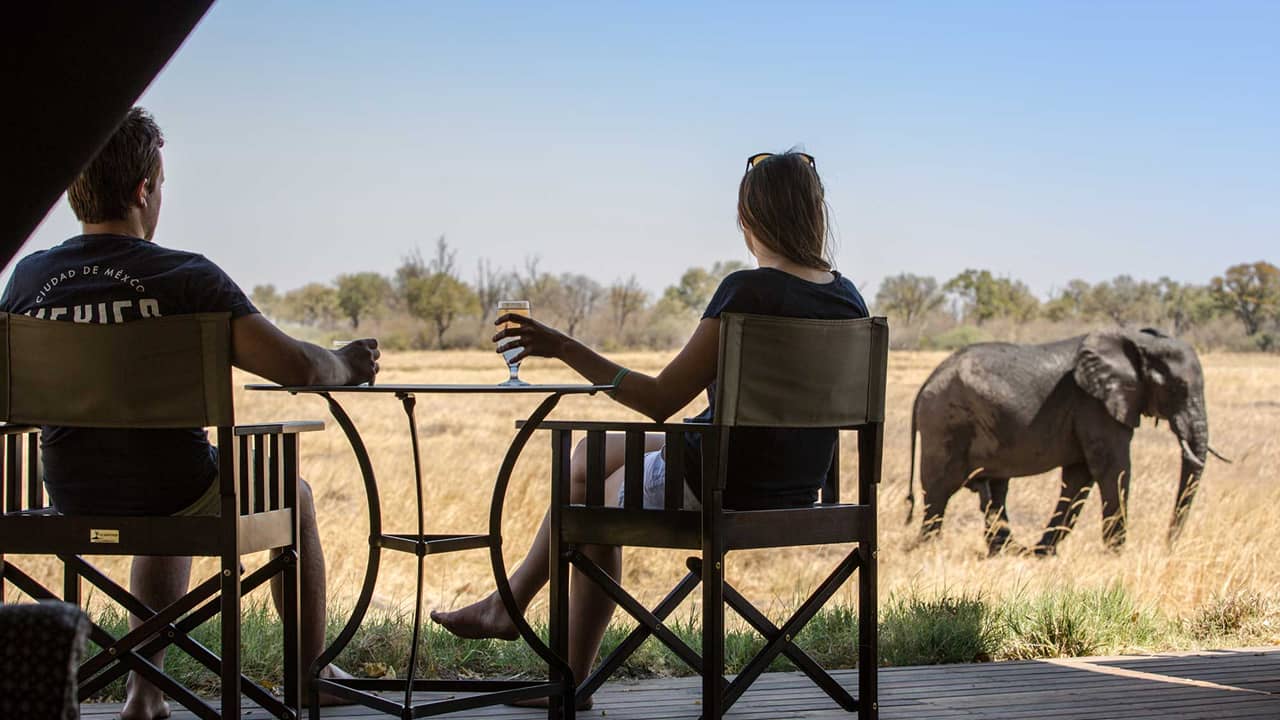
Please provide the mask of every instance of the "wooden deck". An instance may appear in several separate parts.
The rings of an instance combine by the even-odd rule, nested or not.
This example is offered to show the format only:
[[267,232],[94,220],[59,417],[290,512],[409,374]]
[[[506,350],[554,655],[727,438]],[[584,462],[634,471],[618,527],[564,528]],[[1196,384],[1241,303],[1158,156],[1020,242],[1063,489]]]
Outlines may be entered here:
[[[961,719],[1027,719],[1094,720],[1121,718],[1173,720],[1211,719],[1280,718],[1280,647],[1207,652],[882,669],[881,677],[881,717],[885,720]],[[696,677],[609,684],[596,697],[596,709],[578,714],[580,718],[615,720],[651,720],[698,717],[699,709]],[[728,717],[755,720],[791,718],[850,719],[800,674],[778,673],[764,676],[735,706]],[[459,719],[492,718],[542,720],[546,712],[494,707],[446,716]],[[333,708],[322,713],[326,720],[379,717],[374,711],[360,708]],[[112,718],[119,705],[85,705],[82,717],[96,719]],[[836,675],[853,687],[852,673],[842,671]],[[175,712],[174,719],[189,720],[191,714]],[[247,718],[263,718],[261,710],[247,713]]]

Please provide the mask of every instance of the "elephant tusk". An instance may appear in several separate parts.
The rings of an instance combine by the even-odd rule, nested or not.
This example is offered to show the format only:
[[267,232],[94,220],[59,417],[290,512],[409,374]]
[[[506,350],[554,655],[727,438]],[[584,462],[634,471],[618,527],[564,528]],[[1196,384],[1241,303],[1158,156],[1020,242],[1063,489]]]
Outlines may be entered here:
[[1212,446],[1208,446],[1208,451],[1220,460],[1230,465],[1233,461],[1225,457],[1215,450]]
[[1185,439],[1180,439],[1180,443],[1183,453],[1184,458],[1200,469],[1204,469],[1204,462],[1195,457]]

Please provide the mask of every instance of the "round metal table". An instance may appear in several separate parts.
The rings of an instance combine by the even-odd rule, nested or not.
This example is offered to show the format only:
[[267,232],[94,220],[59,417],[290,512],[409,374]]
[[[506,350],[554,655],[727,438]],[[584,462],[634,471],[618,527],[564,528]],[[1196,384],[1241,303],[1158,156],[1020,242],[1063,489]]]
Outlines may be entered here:
[[[363,585],[348,622],[309,670],[312,680],[309,699],[311,720],[319,720],[318,695],[321,690],[406,720],[531,698],[548,697],[552,708],[549,717],[562,708],[572,717],[573,679],[565,659],[556,655],[528,624],[511,591],[502,552],[501,521],[506,492],[515,463],[531,435],[564,396],[612,390],[612,385],[535,385],[392,384],[367,386],[287,386],[256,384],[246,386],[248,390],[314,394],[325,399],[334,418],[344,432],[357,459],[363,481],[369,512],[369,552]],[[507,450],[494,486],[487,534],[426,535],[424,491],[415,409],[418,394],[536,394],[547,395],[522,425]],[[547,680],[457,679],[417,679],[418,649],[422,621],[425,557],[432,555],[488,548],[498,593],[523,640],[549,665]],[[353,638],[369,610],[383,550],[417,555],[417,576],[410,655],[403,679],[321,679],[318,672],[334,660]],[[416,494],[417,526],[415,533],[389,532],[383,530],[378,485],[367,450],[357,429],[335,396],[340,395],[392,395],[400,400],[408,422],[412,448]],[[414,704],[414,691],[472,694]],[[389,698],[384,693],[404,693],[400,701]]]

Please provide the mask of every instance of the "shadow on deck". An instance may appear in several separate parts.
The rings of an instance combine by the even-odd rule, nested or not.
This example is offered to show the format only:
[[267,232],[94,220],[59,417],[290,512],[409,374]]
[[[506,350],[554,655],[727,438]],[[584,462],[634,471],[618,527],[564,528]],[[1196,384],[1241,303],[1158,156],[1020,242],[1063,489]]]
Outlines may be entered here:
[[[881,674],[881,716],[884,720],[965,719],[1026,719],[1095,720],[1122,718],[1166,720],[1280,718],[1280,647],[1191,653],[895,668],[885,668]],[[617,720],[652,720],[699,717],[698,678],[672,678],[609,684],[596,697],[595,710],[579,713],[579,718]],[[763,676],[733,709],[728,717],[749,720],[850,718],[798,673],[776,673]],[[460,719],[495,718],[542,720],[546,712],[495,707],[445,716]],[[374,711],[358,708],[331,708],[321,715],[327,720],[379,717]],[[114,717],[119,705],[84,705],[82,717],[97,720]],[[851,688],[856,685],[853,673],[845,671],[834,674]],[[187,720],[193,716],[175,711],[174,720]],[[263,717],[266,713],[249,711],[245,718]]]

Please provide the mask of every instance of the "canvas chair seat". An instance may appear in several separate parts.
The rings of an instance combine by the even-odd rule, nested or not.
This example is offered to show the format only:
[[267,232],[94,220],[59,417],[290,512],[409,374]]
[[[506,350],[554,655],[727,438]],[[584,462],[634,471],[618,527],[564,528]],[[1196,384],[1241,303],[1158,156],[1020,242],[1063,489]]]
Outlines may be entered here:
[[[551,583],[551,647],[566,656],[568,644],[568,579],[570,566],[585,574],[639,624],[588,678],[575,678],[579,700],[593,694],[649,636],[655,637],[703,677],[702,717],[719,719],[779,655],[784,655],[844,709],[870,720],[877,718],[876,488],[880,476],[888,338],[887,322],[882,318],[858,320],[806,320],[733,314],[722,315],[715,415],[710,423],[667,424],[554,421],[540,424],[552,434]],[[787,428],[837,428],[858,435],[857,502],[841,504],[838,447],[818,503],[810,507],[760,510],[725,510],[723,505],[729,442],[734,429],[742,427]],[[724,580],[724,555],[731,550],[816,545],[853,542],[854,547],[785,623],[776,625]],[[858,574],[858,694],[856,698],[792,641],[854,572]],[[688,573],[654,609],[645,608],[576,547],[589,544],[675,548],[701,551],[686,562]],[[724,608],[727,604],[767,640],[732,682],[724,678]],[[663,509],[642,508],[645,433],[664,433],[668,442]],[[667,628],[664,621],[697,586],[702,585],[702,653],[696,652]],[[606,432],[624,434],[624,507],[607,507],[604,502]],[[682,510],[687,431],[701,434],[701,509]],[[570,504],[569,472],[574,432],[586,434],[586,504]]]
[[[0,603],[8,583],[36,601],[80,604],[83,581],[144,622],[118,638],[91,622],[88,636],[101,650],[79,664],[77,698],[83,702],[128,672],[137,672],[199,718],[241,718],[241,693],[278,718],[299,718],[300,649],[298,567],[298,433],[323,429],[322,421],[235,426],[232,400],[229,314],[182,315],[111,326],[40,320],[0,312],[0,417],[5,459],[0,468]],[[41,425],[111,428],[215,428],[219,459],[219,515],[197,517],[155,517],[62,515],[47,504],[43,490],[38,436]],[[88,555],[206,556],[219,558],[219,571],[167,608],[150,608],[83,558]],[[240,611],[242,596],[276,577],[283,582],[283,699],[241,674]],[[151,663],[147,657],[172,644],[221,678],[221,705],[218,709]],[[55,555],[64,567],[61,597],[5,556],[15,554]],[[221,616],[220,656],[193,639],[190,632],[215,616]],[[275,550],[271,560],[243,575],[241,556],[264,550]]]

